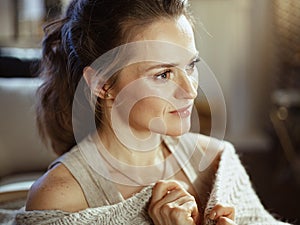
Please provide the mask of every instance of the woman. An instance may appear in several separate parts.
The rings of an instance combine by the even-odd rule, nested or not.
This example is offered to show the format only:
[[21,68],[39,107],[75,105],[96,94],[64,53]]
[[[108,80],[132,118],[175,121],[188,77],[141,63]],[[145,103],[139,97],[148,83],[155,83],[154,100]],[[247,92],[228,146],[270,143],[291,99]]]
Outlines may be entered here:
[[[77,0],[71,2],[64,18],[47,26],[43,47],[43,55],[41,73],[45,80],[39,91],[40,98],[37,120],[42,137],[49,142],[56,153],[63,156],[51,164],[47,173],[34,183],[29,193],[25,211],[17,216],[18,223],[27,224],[49,221],[49,224],[153,224],[157,225],[180,224],[281,224],[265,211],[252,189],[247,176],[240,164],[231,145],[227,143],[216,145],[206,166],[199,171],[199,165],[207,152],[207,144],[213,140],[201,135],[189,133],[193,102],[197,95],[198,78],[195,63],[199,61],[193,33],[193,20],[187,8],[187,1],[179,0]],[[242,186],[240,193],[235,188]]]

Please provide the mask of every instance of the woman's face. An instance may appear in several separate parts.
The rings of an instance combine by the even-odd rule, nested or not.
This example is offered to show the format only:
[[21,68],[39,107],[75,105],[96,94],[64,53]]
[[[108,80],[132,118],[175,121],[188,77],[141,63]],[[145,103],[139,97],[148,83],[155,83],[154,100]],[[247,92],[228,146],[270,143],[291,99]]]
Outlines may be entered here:
[[175,20],[163,20],[155,22],[146,28],[132,40],[137,42],[153,40],[145,51],[140,50],[141,58],[149,59],[148,55],[155,56],[155,60],[147,60],[129,65],[121,70],[116,84],[110,93],[114,96],[112,119],[113,121],[115,116],[121,118],[122,123],[117,126],[120,130],[122,125],[126,126],[130,125],[131,131],[136,137],[145,138],[152,132],[174,136],[180,135],[189,131],[191,120],[191,111],[193,106],[193,102],[197,95],[198,80],[197,73],[194,63],[198,61],[198,57],[192,27],[184,15]]

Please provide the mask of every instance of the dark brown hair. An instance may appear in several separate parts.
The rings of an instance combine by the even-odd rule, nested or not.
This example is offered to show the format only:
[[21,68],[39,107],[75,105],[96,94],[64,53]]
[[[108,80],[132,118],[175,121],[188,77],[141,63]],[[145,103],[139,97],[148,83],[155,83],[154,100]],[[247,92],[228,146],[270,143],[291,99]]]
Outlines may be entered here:
[[[49,24],[44,28],[45,34],[43,42],[43,52],[40,69],[40,74],[44,81],[38,91],[39,100],[37,108],[37,123],[41,136],[45,142],[49,142],[56,153],[60,155],[70,150],[76,143],[73,131],[74,125],[74,119],[72,122],[72,105],[76,89],[83,74],[83,69],[90,64],[100,56],[111,49],[125,43],[137,28],[142,27],[163,18],[172,19],[185,15],[192,23],[192,18],[187,9],[188,5],[186,0],[73,0],[68,7],[65,15],[60,19]],[[88,104],[82,103],[82,113],[89,112],[91,109]],[[101,126],[101,110],[95,118],[97,127]],[[82,133],[86,135],[90,132],[87,130]],[[79,125],[81,121],[77,121]]]

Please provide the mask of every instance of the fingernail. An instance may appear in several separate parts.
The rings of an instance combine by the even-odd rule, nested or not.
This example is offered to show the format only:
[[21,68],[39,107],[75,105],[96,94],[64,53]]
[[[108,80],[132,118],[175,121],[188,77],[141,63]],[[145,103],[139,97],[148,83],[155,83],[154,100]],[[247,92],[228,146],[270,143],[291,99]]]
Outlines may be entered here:
[[217,214],[215,211],[212,211],[209,216],[210,219],[213,220],[214,220]]

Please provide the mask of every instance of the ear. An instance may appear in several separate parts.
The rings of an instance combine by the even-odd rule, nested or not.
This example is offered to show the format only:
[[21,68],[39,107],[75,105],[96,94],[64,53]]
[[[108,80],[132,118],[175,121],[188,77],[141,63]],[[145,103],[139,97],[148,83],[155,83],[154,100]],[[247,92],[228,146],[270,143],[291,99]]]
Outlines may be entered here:
[[113,97],[109,92],[109,88],[110,88],[109,84],[104,84],[101,88],[101,85],[99,84],[95,85],[93,84],[95,75],[95,70],[92,68],[88,66],[89,67],[85,67],[83,71],[83,76],[87,84],[94,94],[102,99],[113,99]]
[[95,70],[93,69],[89,66],[88,66],[84,68],[83,71],[83,76],[88,86],[91,88],[92,80],[93,77],[95,73]]

